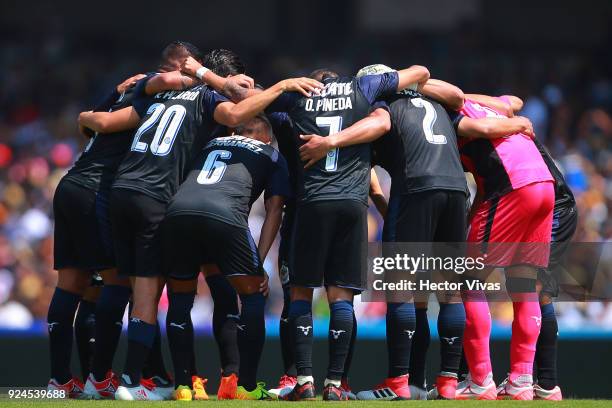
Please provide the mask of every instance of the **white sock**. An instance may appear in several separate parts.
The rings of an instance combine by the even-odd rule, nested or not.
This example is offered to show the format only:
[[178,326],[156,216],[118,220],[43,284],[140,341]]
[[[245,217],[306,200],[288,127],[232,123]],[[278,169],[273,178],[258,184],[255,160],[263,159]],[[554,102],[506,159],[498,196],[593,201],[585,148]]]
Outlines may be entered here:
[[306,384],[304,383],[310,382],[314,383],[314,379],[313,376],[302,376],[298,375],[297,378],[297,382],[299,386]]
[[331,380],[327,378],[326,378],[324,382],[324,387],[328,386],[330,384],[336,387],[340,387],[341,383],[341,380]]

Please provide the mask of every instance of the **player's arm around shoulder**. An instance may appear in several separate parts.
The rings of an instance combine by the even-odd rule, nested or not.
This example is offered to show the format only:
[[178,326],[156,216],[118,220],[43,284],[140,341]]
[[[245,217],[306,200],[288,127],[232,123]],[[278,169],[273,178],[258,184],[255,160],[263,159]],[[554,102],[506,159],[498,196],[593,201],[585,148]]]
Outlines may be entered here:
[[112,112],[96,112],[88,111],[80,113],[78,120],[79,127],[88,128],[99,133],[112,133],[135,128],[138,124],[140,120],[140,117],[135,109],[131,106]]
[[314,93],[323,88],[323,84],[313,79],[302,77],[300,78],[292,78],[283,80],[270,87],[247,98],[238,103],[229,102],[225,102],[218,105],[214,112],[214,117],[215,121],[225,126],[236,127],[245,122],[251,119],[264,110],[280,96],[284,93],[299,93],[309,98]]
[[412,65],[414,66],[397,71],[398,76],[398,80],[397,91],[403,90],[407,88],[415,90],[420,91],[430,77],[430,73],[428,69],[424,66],[418,65]]
[[510,118],[495,118],[491,117],[476,119],[463,116],[458,124],[457,132],[460,137],[477,138],[493,139],[505,137],[517,134],[522,134],[534,139],[535,137],[533,126],[530,120],[521,116],[517,116]]
[[391,130],[391,121],[389,112],[384,108],[381,107],[376,109],[364,118],[338,133],[325,137],[317,135],[300,135],[300,138],[306,142],[299,148],[301,161],[306,162],[304,167],[309,168],[324,157],[332,149],[345,147],[357,144],[369,143],[377,139],[387,133]]
[[197,79],[184,74],[180,70],[165,72],[157,74],[146,79],[146,83],[144,86],[144,93],[147,95],[153,95],[160,92],[172,90],[176,90],[179,91],[188,89],[200,83]]
[[449,109],[456,111],[460,110],[463,106],[465,100],[465,96],[462,90],[458,87],[450,83],[437,79],[428,79],[425,84],[421,87],[420,92],[424,95],[440,103]]

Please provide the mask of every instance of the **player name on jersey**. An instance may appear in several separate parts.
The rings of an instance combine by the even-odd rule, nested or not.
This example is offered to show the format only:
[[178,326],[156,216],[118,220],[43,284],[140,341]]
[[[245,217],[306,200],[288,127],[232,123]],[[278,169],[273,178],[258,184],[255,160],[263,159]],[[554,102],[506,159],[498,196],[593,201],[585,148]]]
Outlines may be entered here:
[[257,140],[249,138],[242,136],[230,136],[226,137],[220,137],[212,140],[206,147],[219,146],[232,146],[244,148],[256,153],[259,153],[263,151],[263,146],[266,146],[266,144]]
[[[319,95],[316,95],[306,101],[305,106],[305,111],[316,112],[325,112],[352,109],[352,104],[350,96],[353,92],[352,82],[331,82],[326,85]],[[334,98],[330,98],[328,97],[338,96]]]
[[160,99],[185,100],[194,101],[197,97],[199,93],[199,90],[191,90],[186,91],[166,91],[155,94],[154,99]]

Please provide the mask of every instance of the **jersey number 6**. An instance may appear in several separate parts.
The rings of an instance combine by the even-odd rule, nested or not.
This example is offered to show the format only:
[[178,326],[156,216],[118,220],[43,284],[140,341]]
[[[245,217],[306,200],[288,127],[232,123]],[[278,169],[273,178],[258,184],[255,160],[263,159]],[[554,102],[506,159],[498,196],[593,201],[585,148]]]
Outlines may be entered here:
[[230,151],[224,150],[214,150],[209,153],[199,174],[198,173],[197,181],[199,184],[206,185],[214,184],[220,181],[224,174],[227,168],[227,164],[221,160],[229,160],[232,155]]

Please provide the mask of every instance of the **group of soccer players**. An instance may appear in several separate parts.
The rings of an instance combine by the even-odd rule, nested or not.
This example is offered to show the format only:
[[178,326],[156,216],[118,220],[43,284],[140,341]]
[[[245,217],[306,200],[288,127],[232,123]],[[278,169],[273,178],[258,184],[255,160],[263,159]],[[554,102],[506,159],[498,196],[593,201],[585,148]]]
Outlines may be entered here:
[[[77,161],[58,186],[54,200],[57,285],[48,313],[51,366],[50,389],[63,389],[71,398],[112,398],[124,400],[207,399],[204,380],[197,375],[191,314],[199,273],[204,274],[215,306],[211,322],[221,361],[221,379],[217,399],[254,399],[313,400],[316,396],[312,367],[313,326],[312,299],[314,288],[325,287],[330,310],[328,367],[323,390],[323,400],[376,399],[562,399],[556,379],[556,323],[551,298],[555,296],[554,264],[560,255],[548,253],[551,240],[565,242],[571,238],[576,218],[574,199],[549,155],[534,137],[530,121],[515,115],[523,103],[517,98],[466,94],[449,83],[432,79],[426,67],[416,66],[396,71],[380,64],[363,68],[356,76],[341,76],[327,69],[314,70],[308,78],[285,79],[266,89],[256,87],[236,53],[218,49],[204,55],[190,43],[176,41],[165,48],[157,71],[128,78],[94,109],[79,115],[79,127],[91,140]],[[368,194],[384,218],[383,242],[474,242],[491,258],[488,267],[504,267],[515,311],[509,376],[498,388],[493,381],[488,347],[491,323],[485,293],[476,291],[438,295],[441,366],[434,389],[426,392],[425,365],[429,336],[426,299],[387,296],[388,378],[370,390],[352,393],[347,380],[358,330],[352,299],[366,288]],[[262,264],[280,229],[279,272],[285,298],[280,327],[284,373],[277,387],[268,391],[256,376],[265,338],[264,311],[269,282]],[[165,285],[170,303],[165,325],[175,374],[170,377],[163,363],[157,305]],[[118,377],[111,369],[125,311],[129,303],[128,350],[123,372]],[[251,205],[263,193],[266,215],[256,244],[247,225]],[[371,167],[378,163],[393,179],[388,205]],[[73,330],[76,335],[84,383],[69,372]],[[479,192],[470,212],[464,168],[475,176]],[[92,288],[92,275],[102,277],[103,288]],[[535,243],[505,246],[501,252],[494,243]],[[537,385],[533,380],[534,359],[538,370]]]

